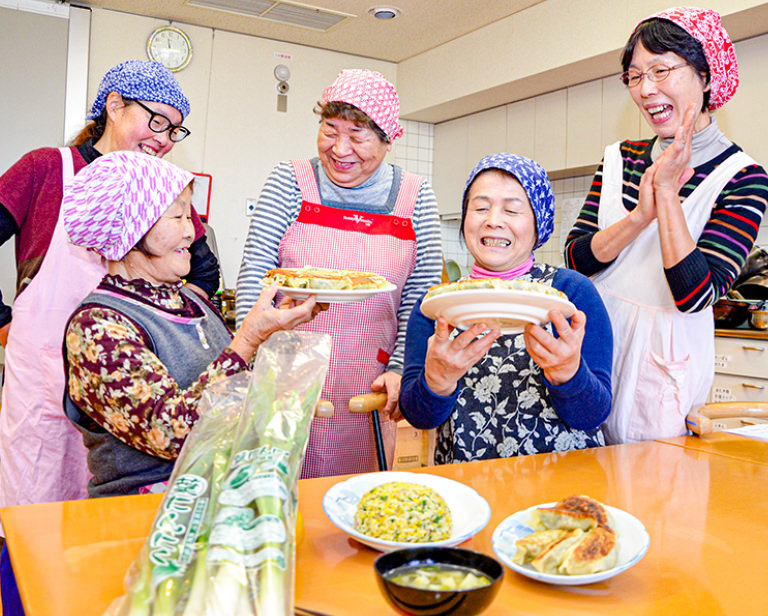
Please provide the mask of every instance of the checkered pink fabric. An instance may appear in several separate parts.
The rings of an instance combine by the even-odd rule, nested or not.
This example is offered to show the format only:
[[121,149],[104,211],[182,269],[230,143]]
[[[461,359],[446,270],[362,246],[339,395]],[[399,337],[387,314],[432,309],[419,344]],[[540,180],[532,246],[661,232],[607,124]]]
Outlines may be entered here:
[[381,73],[375,71],[363,69],[347,69],[341,71],[333,83],[322,92],[322,103],[335,102],[344,102],[356,107],[365,113],[388,137],[391,142],[403,135],[404,130],[398,121],[400,110],[399,98],[395,88]]
[[193,174],[161,159],[137,152],[119,151],[102,156],[84,168],[64,191],[62,205],[63,223],[71,243],[94,250],[109,260],[120,260],[134,247],[194,178]]
[[711,89],[709,105],[710,110],[717,109],[726,103],[734,94],[739,84],[738,65],[734,46],[722,24],[720,14],[715,11],[693,7],[677,7],[659,12],[645,19],[659,18],[671,21],[682,28],[694,38],[700,42],[709,65],[711,78]]

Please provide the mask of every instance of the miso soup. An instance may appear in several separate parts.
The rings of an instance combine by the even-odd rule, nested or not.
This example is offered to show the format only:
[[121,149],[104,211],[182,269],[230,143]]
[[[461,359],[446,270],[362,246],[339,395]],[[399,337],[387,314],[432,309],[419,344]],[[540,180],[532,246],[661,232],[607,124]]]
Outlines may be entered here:
[[432,565],[409,565],[396,568],[384,576],[389,580],[400,585],[421,589],[440,591],[469,590],[490,584],[491,580],[481,572],[472,568],[448,564],[436,564]]

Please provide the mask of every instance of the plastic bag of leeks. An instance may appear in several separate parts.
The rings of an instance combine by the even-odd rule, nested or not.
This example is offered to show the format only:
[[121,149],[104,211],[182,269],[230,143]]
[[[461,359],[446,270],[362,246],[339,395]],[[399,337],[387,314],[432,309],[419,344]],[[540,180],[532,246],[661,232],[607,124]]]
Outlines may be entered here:
[[127,593],[115,601],[105,613],[110,616],[220,616],[244,615],[273,616],[293,614],[295,567],[295,535],[297,504],[297,482],[307,445],[310,425],[328,368],[331,343],[328,335],[292,331],[275,333],[259,349],[252,371],[212,383],[201,400],[201,418],[192,429],[180,453],[148,539],[126,576]]

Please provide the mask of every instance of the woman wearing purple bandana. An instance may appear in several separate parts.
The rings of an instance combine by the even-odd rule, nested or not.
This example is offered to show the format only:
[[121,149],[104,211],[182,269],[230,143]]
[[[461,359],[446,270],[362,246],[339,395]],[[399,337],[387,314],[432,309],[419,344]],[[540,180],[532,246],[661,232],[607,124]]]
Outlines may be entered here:
[[638,24],[623,50],[621,79],[655,136],[649,139],[625,141],[608,146],[576,224],[570,232],[565,249],[566,265],[592,278],[610,314],[614,335],[613,410],[604,428],[608,444],[678,436],[686,433],[686,414],[707,401],[714,376],[714,321],[711,307],[734,283],[756,238],[768,199],[768,177],[764,169],[723,134],[712,114],[733,96],[739,81],[735,49],[716,11],[682,6],[652,15]]
[[421,299],[413,309],[408,325],[400,403],[403,416],[415,427],[427,429],[439,426],[435,459],[437,464],[586,448],[605,444],[600,428],[611,409],[611,331],[608,316],[593,284],[579,273],[534,262],[533,250],[546,242],[553,232],[554,196],[545,170],[532,160],[518,155],[502,153],[484,157],[469,176],[463,198],[461,232],[475,261],[470,277],[529,280],[551,286],[565,293],[578,309],[569,321],[558,311],[550,311],[551,323],[541,326],[528,324],[523,333],[504,335],[493,329],[483,337],[478,336],[489,328],[480,322],[464,332],[455,331],[442,316],[436,322],[422,314]]

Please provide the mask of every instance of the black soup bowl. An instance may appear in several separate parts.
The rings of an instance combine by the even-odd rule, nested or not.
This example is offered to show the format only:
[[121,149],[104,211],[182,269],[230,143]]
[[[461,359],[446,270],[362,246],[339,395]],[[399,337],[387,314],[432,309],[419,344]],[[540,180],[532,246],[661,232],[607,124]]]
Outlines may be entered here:
[[[388,601],[399,613],[411,616],[471,616],[479,614],[490,605],[500,588],[504,573],[504,568],[496,559],[481,553],[461,548],[445,547],[417,547],[396,550],[379,556],[374,563],[378,585]],[[412,587],[396,583],[389,579],[389,575],[397,568],[426,565],[450,565],[475,569],[489,578],[491,583],[479,587],[462,590],[431,590]]]

